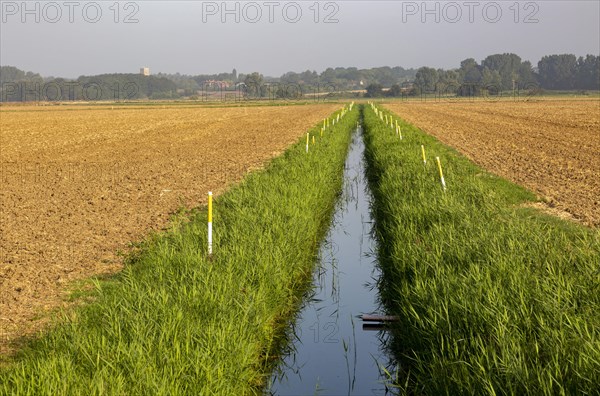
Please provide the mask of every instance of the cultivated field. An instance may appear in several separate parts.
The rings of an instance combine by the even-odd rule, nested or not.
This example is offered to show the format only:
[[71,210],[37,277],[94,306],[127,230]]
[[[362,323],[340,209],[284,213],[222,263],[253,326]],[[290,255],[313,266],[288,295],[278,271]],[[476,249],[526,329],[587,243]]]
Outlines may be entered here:
[[204,203],[207,191],[222,192],[229,184],[240,180],[249,171],[263,166],[267,160],[280,153],[316,123],[340,106],[325,104],[287,107],[215,108],[180,108],[173,106],[146,109],[138,108],[105,107],[84,109],[65,106],[41,110],[34,107],[0,108],[1,118],[0,243],[0,354],[10,352],[12,341],[19,335],[30,334],[45,324],[48,312],[66,303],[64,293],[70,283],[93,275],[114,273],[122,267],[122,258],[115,253],[127,250],[128,242],[141,240],[150,230],[162,229],[176,209]]
[[591,225],[600,226],[600,161],[598,157],[600,150],[600,100],[549,100],[533,102],[398,102],[385,105],[402,118],[456,149],[478,164],[499,175],[527,187],[545,198],[549,205]]

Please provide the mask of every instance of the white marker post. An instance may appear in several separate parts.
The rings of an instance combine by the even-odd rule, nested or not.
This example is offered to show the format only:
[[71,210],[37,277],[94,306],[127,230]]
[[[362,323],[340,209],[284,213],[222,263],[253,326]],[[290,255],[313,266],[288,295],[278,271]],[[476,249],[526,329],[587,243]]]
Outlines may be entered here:
[[212,192],[208,192],[208,255],[211,256],[212,254],[212,201]]

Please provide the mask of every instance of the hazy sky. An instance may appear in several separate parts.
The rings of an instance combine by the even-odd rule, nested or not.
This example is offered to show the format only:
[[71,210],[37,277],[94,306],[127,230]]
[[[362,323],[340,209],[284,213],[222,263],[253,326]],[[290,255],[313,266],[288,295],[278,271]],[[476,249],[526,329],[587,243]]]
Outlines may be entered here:
[[322,70],[328,67],[427,66],[449,68],[458,67],[461,60],[472,57],[479,61],[489,54],[513,52],[535,64],[543,55],[557,53],[600,54],[600,1],[445,1],[424,3],[420,1],[267,1],[245,2],[167,1],[84,1],[28,2],[25,9],[20,1],[0,1],[0,63],[48,75],[67,77],[116,72],[138,72],[140,67],[148,65],[153,73],[205,74],[230,71],[235,67],[241,73],[259,71],[267,75],[278,76],[287,71]]

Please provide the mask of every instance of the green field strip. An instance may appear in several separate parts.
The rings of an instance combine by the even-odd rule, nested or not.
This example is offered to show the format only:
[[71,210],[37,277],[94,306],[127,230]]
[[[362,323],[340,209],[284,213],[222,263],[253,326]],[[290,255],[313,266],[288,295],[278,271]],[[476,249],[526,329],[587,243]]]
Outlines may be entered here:
[[109,280],[96,281],[94,290],[88,296],[93,302],[64,314],[51,331],[33,341],[0,371],[0,395],[52,395],[63,394],[86,395],[236,395],[259,394],[269,377],[280,344],[285,341],[287,326],[298,308],[303,294],[310,283],[320,244],[330,223],[336,200],[341,190],[343,169],[352,131],[358,120],[358,109],[354,108],[321,133],[322,123],[310,130],[311,142],[307,154],[304,136],[283,154],[269,163],[264,170],[250,174],[241,183],[213,200],[213,257],[207,255],[207,208],[194,209],[185,220],[174,224],[170,230],[154,235],[141,244],[139,251],[130,257],[123,271]]
[[[400,394],[509,394],[513,395],[600,394],[600,231],[552,217],[522,206],[537,199],[533,193],[483,170],[452,149],[404,121],[397,115],[376,106],[383,116],[383,122],[370,105],[364,105],[366,151],[369,180],[374,196],[374,211],[383,278],[380,283],[382,300],[389,314],[398,316],[400,320],[392,325],[392,350],[398,361],[397,387]],[[442,186],[435,157],[440,158],[447,186],[446,192]],[[422,160],[421,145],[426,149],[427,165]],[[402,132],[402,140],[395,129],[396,119]]]

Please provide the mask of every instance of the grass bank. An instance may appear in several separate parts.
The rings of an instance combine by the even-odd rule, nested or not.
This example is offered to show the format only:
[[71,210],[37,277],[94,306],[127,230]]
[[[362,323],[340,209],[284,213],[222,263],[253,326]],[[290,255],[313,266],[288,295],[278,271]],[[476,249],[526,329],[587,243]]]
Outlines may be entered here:
[[302,294],[310,280],[321,239],[329,225],[334,205],[341,188],[344,163],[353,129],[358,119],[356,107],[321,135],[319,125],[309,131],[316,140],[305,153],[305,137],[269,164],[265,170],[249,175],[242,183],[214,200],[214,254],[211,260],[207,257],[206,208],[191,211],[189,219],[146,241],[120,274],[108,281],[99,281],[91,295],[93,302],[71,312],[52,330],[22,351],[10,365],[0,371],[0,394],[55,394],[208,395],[243,395],[260,393],[272,364],[272,357],[285,333],[286,322],[297,308]]
[[[393,115],[394,129],[384,123],[370,106],[365,106],[365,137],[369,179],[374,194],[376,227],[380,244],[380,258],[384,276],[381,285],[382,298],[390,314],[399,315],[399,322],[393,326],[393,351],[399,362],[400,372],[397,382],[400,392],[414,394],[599,394],[600,379],[600,232],[550,217],[523,206],[536,197],[524,189],[485,172],[457,153]],[[439,155],[448,189],[443,192],[435,157]],[[403,139],[394,131],[397,118],[401,127]],[[422,159],[421,144],[426,148],[427,166]]]

